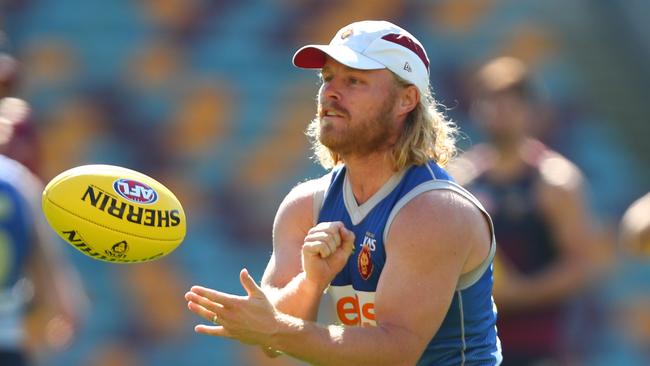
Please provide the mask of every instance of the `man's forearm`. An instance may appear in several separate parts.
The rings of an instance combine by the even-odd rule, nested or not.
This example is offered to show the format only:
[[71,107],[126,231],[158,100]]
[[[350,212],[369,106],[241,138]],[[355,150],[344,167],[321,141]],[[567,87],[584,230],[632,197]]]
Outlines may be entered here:
[[287,285],[282,288],[277,288],[266,285],[262,286],[264,291],[275,308],[283,313],[288,314],[301,319],[316,321],[319,306],[323,291],[323,289],[305,279],[305,272],[301,272],[292,279]]
[[419,358],[422,351],[417,346],[418,341],[414,334],[400,328],[376,327],[347,327],[335,325],[325,326],[286,315],[281,313],[279,329],[271,338],[269,346],[301,360],[314,364],[340,366],[349,365],[358,366],[371,365],[375,366],[388,365],[396,366],[405,365],[414,365]]
[[556,263],[541,273],[530,280],[530,288],[536,288],[533,292],[526,297],[531,304],[537,305],[555,303],[558,301],[562,301],[572,294],[584,287],[591,276],[589,265],[584,259],[569,260],[567,259]]

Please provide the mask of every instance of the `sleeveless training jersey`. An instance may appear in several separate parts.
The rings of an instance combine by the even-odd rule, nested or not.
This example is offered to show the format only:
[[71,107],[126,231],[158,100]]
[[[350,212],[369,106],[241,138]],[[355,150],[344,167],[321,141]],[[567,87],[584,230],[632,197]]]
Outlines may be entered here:
[[[519,271],[527,275],[532,275],[542,272],[557,259],[557,245],[552,237],[550,228],[536,197],[536,186],[541,181],[539,169],[533,161],[520,176],[515,179],[505,182],[494,181],[486,174],[479,175],[474,181],[467,185],[467,189],[480,198],[493,218],[495,229],[498,234],[500,255],[504,256]],[[564,317],[563,303],[547,305],[523,312],[501,314],[498,323],[500,338],[505,344],[504,353],[509,360],[524,356],[537,357],[561,354]]]
[[0,154],[0,349],[5,350],[16,349],[21,347],[24,335],[23,328],[23,315],[25,299],[19,281],[24,273],[26,260],[33,240],[32,234],[34,230],[33,216],[36,202],[30,201],[28,197],[40,198],[40,187],[35,177],[24,167],[18,163]]
[[[375,292],[386,258],[384,245],[392,220],[404,205],[419,194],[431,190],[443,189],[453,191],[467,198],[480,209],[492,226],[489,216],[475,198],[460,186],[454,183],[447,173],[433,162],[423,165],[410,167],[394,175],[377,193],[361,206],[357,204],[346,176],[346,167],[337,167],[327,176],[329,185],[324,191],[324,197],[315,197],[315,211],[322,204],[318,217],[318,222],[342,221],[356,235],[355,250],[342,271],[335,277],[328,290],[333,297],[338,321],[347,326],[357,326],[376,325],[374,306]],[[429,343],[417,365],[498,365],[501,361],[501,351],[496,332],[496,309],[492,297],[492,261],[495,249],[494,235],[489,255],[477,269],[461,276],[449,309],[437,333]]]

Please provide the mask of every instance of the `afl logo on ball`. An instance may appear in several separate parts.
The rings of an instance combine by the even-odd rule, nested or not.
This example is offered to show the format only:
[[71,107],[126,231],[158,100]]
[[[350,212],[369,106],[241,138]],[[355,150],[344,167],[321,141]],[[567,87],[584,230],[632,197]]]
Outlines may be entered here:
[[114,182],[113,185],[114,190],[122,197],[131,202],[142,204],[151,204],[156,202],[158,198],[157,192],[152,188],[145,184],[135,180],[129,179],[119,179]]

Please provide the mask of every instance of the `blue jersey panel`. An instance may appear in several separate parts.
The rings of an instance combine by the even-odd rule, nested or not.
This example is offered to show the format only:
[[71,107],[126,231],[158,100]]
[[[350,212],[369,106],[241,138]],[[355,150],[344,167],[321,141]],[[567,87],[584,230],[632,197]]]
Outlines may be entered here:
[[0,290],[11,286],[17,281],[21,274],[31,238],[30,235],[31,225],[29,218],[27,203],[17,190],[6,182],[0,179],[0,262],[3,268],[0,268]]

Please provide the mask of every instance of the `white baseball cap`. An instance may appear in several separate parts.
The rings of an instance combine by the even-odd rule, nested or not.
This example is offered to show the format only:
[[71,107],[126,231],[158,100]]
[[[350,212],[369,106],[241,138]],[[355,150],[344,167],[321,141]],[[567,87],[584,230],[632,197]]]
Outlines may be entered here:
[[407,81],[415,85],[420,91],[421,95],[426,95],[429,88],[429,60],[421,43],[410,33],[398,26],[386,21],[374,21],[369,20],[352,23],[340,29],[333,38],[328,45],[308,45],[299,49],[293,56],[293,63],[296,67],[311,69],[322,69],[328,55],[337,61],[351,68],[365,70],[388,69]]

